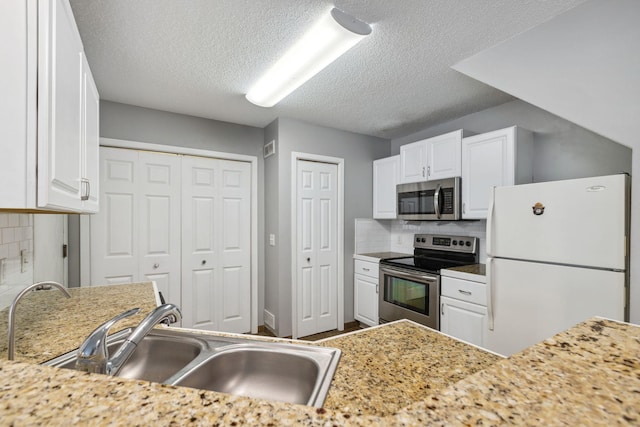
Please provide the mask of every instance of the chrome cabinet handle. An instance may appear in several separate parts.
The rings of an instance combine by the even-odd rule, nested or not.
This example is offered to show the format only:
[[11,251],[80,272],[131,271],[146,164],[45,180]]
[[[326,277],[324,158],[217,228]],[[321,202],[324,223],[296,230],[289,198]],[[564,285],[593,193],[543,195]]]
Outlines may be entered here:
[[153,266],[154,270],[155,269],[159,268],[159,263],[154,263]]
[[462,211],[464,215],[466,212],[466,203],[463,203],[462,207]]
[[441,315],[444,315],[444,303],[441,303]]
[[472,292],[464,290],[459,289],[458,292],[464,295],[470,295],[468,296],[472,295]]
[[427,169],[427,177],[431,176],[430,175],[430,166],[428,166]]
[[81,195],[81,200],[84,201],[89,200],[90,194],[90,181],[86,179],[82,178],[81,183],[84,188],[83,195]]
[[365,271],[370,271],[370,269],[368,268],[364,268],[363,266],[362,270]]

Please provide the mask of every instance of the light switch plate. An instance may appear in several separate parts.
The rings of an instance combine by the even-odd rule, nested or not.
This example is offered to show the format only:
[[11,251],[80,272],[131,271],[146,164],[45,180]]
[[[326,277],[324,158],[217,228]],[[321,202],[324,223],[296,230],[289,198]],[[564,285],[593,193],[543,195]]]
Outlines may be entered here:
[[269,237],[269,245],[271,246],[275,246],[275,236],[274,234],[270,234]]

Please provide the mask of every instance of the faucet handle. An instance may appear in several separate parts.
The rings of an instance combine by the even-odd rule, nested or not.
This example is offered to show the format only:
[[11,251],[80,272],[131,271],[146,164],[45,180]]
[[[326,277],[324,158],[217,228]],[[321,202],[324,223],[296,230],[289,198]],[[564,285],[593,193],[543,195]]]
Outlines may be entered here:
[[78,350],[76,365],[76,369],[82,371],[98,373],[106,373],[106,363],[108,359],[106,340],[107,335],[110,329],[114,324],[139,312],[141,308],[134,308],[118,315],[99,326],[87,337]]

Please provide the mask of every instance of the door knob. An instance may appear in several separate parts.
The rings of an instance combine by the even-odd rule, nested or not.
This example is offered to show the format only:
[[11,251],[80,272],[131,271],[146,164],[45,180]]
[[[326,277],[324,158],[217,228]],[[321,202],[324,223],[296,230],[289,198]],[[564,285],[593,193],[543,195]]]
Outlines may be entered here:
[[201,264],[204,265],[206,264],[206,260],[202,260]]
[[154,263],[153,266],[154,270],[155,269],[159,268],[159,263]]
[[310,258],[309,257],[306,259],[308,263],[309,261],[310,263]]

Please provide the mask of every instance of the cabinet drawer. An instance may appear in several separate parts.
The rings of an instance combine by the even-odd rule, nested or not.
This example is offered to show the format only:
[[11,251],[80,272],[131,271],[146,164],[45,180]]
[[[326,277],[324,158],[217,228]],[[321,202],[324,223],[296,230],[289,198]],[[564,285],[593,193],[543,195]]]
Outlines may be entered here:
[[456,299],[486,306],[486,285],[482,283],[447,277],[442,277],[441,288],[441,295]]
[[354,274],[360,274],[365,275],[370,277],[378,279],[379,273],[379,267],[377,263],[359,260],[354,260]]

